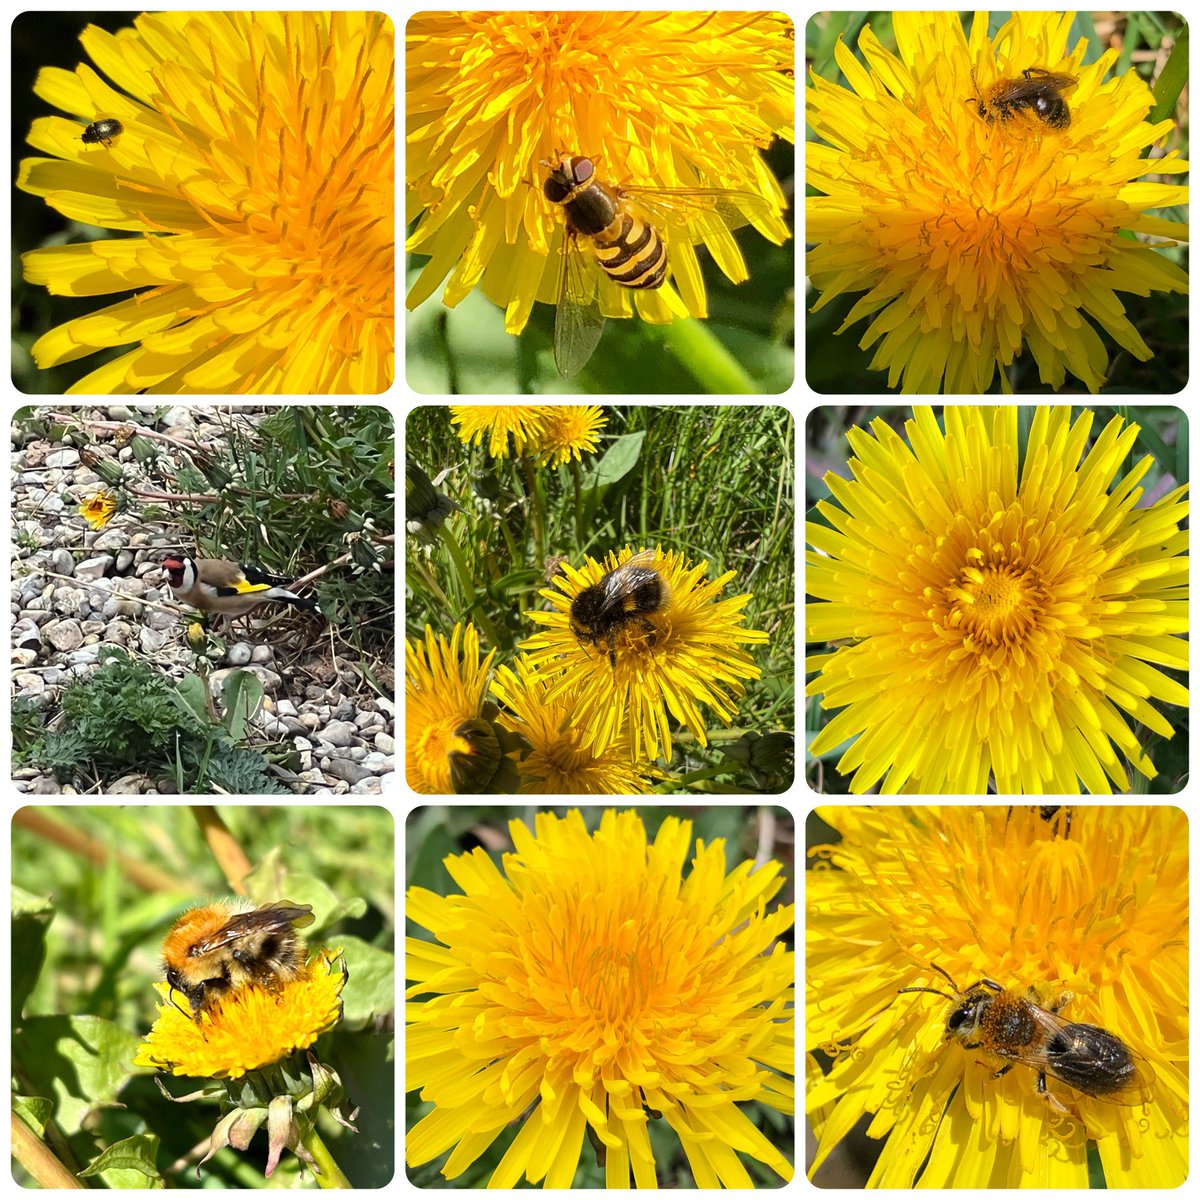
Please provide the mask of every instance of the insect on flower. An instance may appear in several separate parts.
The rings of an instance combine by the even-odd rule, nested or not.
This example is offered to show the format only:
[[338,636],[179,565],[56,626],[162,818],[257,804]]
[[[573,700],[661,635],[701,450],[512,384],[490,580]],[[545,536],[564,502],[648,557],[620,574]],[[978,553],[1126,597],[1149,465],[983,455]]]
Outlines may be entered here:
[[257,907],[237,907],[221,903],[193,909],[181,916],[169,931],[163,945],[165,977],[172,990],[180,992],[189,1000],[192,1014],[197,1017],[229,992],[253,984],[271,991],[300,976],[305,962],[304,946],[294,929],[313,923],[312,907],[285,900]]
[[957,1039],[965,1049],[982,1049],[985,1053],[1011,1060],[992,1076],[998,1079],[1019,1063],[1037,1071],[1037,1092],[1060,1112],[1071,1113],[1046,1087],[1047,1074],[1092,1098],[1124,1105],[1147,1104],[1155,1077],[1149,1066],[1116,1035],[1098,1026],[1068,1021],[1057,1015],[1073,998],[1070,992],[1063,993],[1048,1009],[1035,1002],[1032,988],[1024,995],[984,976],[961,991],[950,975],[935,964],[929,964],[954,988],[954,995],[930,987],[903,987],[900,992],[925,992],[944,997],[954,1005],[946,1021],[945,1039]]
[[636,628],[644,633],[650,645],[655,643],[659,632],[649,617],[662,612],[670,602],[670,586],[653,564],[656,556],[655,550],[642,550],[603,576],[600,581],[582,590],[574,599],[569,610],[569,627],[581,646],[605,643],[611,667],[616,668],[616,650],[619,634]]
[[1019,78],[999,78],[985,90],[980,89],[973,70],[971,76],[977,95],[967,101],[977,106],[978,115],[990,124],[997,120],[1003,123],[1009,122],[1019,113],[1027,113],[1037,118],[1050,128],[1059,130],[1066,129],[1070,124],[1071,117],[1068,105],[1061,93],[1074,87],[1078,82],[1075,77],[1038,68],[1030,68],[1023,71]]
[[81,136],[81,140],[87,144],[102,143],[106,148],[111,146],[111,141],[123,132],[123,126],[119,120],[108,118],[97,120],[87,126]]
[[774,209],[764,197],[749,192],[720,189],[664,189],[608,185],[597,178],[593,158],[558,152],[554,160],[539,163],[549,171],[542,190],[548,200],[562,206],[566,223],[557,298],[554,346],[556,366],[565,377],[573,376],[590,360],[606,324],[600,305],[600,271],[615,284],[635,291],[662,288],[670,269],[668,248],[672,239],[697,240],[687,234],[686,223],[706,215],[715,216],[729,229],[737,229],[757,217],[769,217]]

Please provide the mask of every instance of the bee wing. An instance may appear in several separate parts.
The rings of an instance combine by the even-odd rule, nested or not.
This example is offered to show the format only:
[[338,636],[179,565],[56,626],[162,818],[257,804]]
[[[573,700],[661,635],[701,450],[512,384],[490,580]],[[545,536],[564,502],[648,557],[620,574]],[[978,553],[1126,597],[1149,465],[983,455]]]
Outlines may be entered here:
[[648,567],[652,566],[656,555],[656,549],[646,549],[636,553],[619,566],[623,568],[628,567]]
[[572,378],[589,360],[600,340],[605,324],[599,301],[599,282],[595,275],[596,268],[579,248],[577,235],[568,230],[563,233],[562,260],[557,298],[554,339],[554,354],[557,367],[565,378]]
[[651,568],[657,552],[653,549],[639,551],[603,578],[604,596],[601,612],[605,614],[624,610],[632,581],[631,576],[635,568]]
[[755,193],[725,189],[663,189],[632,186],[616,188],[620,196],[627,197],[647,211],[658,223],[684,233],[691,242],[698,241],[698,234],[688,227],[700,217],[715,216],[731,231],[757,220],[774,216],[775,208],[766,198]]
[[299,905],[289,901],[281,901],[253,910],[234,914],[218,931],[198,944],[197,953],[204,954],[237,941],[250,933],[260,931],[266,932],[281,931],[294,927],[302,927],[311,924],[314,920],[311,905]]
[[[1071,1022],[1035,1004],[1029,1003],[1034,1019],[1047,1034],[1037,1047],[1022,1051],[1016,1058],[1024,1064],[1041,1068],[1056,1079],[1095,1099],[1126,1105],[1137,1105],[1149,1102],[1155,1077],[1145,1060],[1109,1031],[1088,1024]],[[1109,1086],[1118,1074],[1122,1077],[1118,1086]]]

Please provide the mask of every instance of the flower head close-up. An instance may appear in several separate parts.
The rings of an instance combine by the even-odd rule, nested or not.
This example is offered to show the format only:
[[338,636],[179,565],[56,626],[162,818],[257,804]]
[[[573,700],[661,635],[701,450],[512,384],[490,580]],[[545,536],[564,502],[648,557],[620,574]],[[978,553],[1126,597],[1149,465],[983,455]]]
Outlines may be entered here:
[[341,1019],[341,994],[347,977],[342,961],[323,949],[313,956],[294,977],[273,990],[260,985],[243,986],[199,1013],[191,1012],[186,999],[168,983],[155,984],[162,1001],[157,1020],[134,1061],[179,1075],[234,1079],[272,1064],[294,1051],[305,1049]]
[[692,564],[676,551],[623,549],[598,562],[588,556],[580,570],[563,563],[553,581],[557,588],[540,591],[555,611],[531,610],[526,615],[547,629],[522,642],[531,667],[559,675],[549,698],[570,692],[576,719],[586,743],[600,751],[624,731],[631,740],[634,759],[672,755],[668,713],[704,746],[708,743],[703,706],[727,724],[734,718],[747,681],[758,677],[761,671],[743,645],[763,645],[770,639],[764,631],[744,628],[742,612],[752,597],[748,592],[722,598],[721,592],[737,575],[732,570],[710,581],[707,562]]
[[[810,816],[806,965],[807,1107],[817,1142],[809,1177],[820,1187],[848,1186],[847,1172],[870,1188],[1178,1188],[1188,1176],[1188,827],[1185,813],[1171,806],[823,807]],[[867,1137],[841,1146],[850,1130],[866,1127]]]
[[[463,391],[549,390],[585,371],[600,343],[607,319],[637,316],[652,326],[670,326],[651,346],[675,336],[676,359],[700,381],[746,392],[790,353],[746,304],[741,323],[758,354],[742,368],[728,343],[685,319],[709,316],[709,294],[701,263],[709,256],[728,280],[739,285],[751,275],[734,231],[749,226],[778,247],[789,238],[786,194],[766,155],[776,140],[794,140],[794,26],[782,13],[583,11],[418,13],[407,26],[409,131],[407,139],[408,249],[416,257],[407,306],[414,311],[439,292],[443,308],[453,310],[477,289],[503,311],[502,332],[515,337],[525,332],[537,303],[554,306],[553,349],[537,365],[524,347],[515,372],[500,353],[491,376],[478,358],[479,321],[442,312],[440,327],[417,319],[411,324],[410,379],[447,372]],[[777,312],[779,299],[759,294],[763,315]],[[650,356],[648,369],[660,372],[666,356]],[[540,383],[541,364],[558,374]],[[494,310],[470,308],[486,322]]]
[[[1164,434],[1115,414],[1103,420],[1087,409],[947,406],[939,417],[923,406],[898,431],[882,418],[845,432],[854,455],[847,466],[823,476],[830,495],[807,524],[806,632],[816,651],[808,657],[810,717],[813,780],[821,791],[841,775],[853,793],[1062,794],[1127,792],[1157,780],[1157,765],[1188,701],[1188,548],[1186,483],[1177,485],[1171,469],[1186,477],[1186,431],[1168,418]],[[1178,791],[1188,771],[1183,744],[1156,787]],[[826,756],[837,768],[825,776]]]
[[421,1100],[406,1140],[410,1180],[425,1188],[441,1182],[427,1165],[440,1158],[440,1175],[494,1188],[514,1188],[522,1178],[546,1188],[694,1186],[704,1188],[775,1187],[793,1177],[791,1126],[779,1116],[792,1112],[794,957],[787,943],[795,916],[791,904],[768,905],[785,884],[780,865],[762,844],[764,830],[774,828],[774,810],[761,819],[758,862],[728,857],[724,838],[692,841],[692,821],[665,815],[652,837],[638,813],[607,811],[589,819],[573,809],[564,816],[538,812],[533,832],[518,818],[507,823],[513,851],[494,858],[480,848],[442,860],[459,893],[444,895],[417,885],[407,891],[407,917],[433,936],[407,939],[406,1089]]
[[64,115],[35,118],[27,140],[43,156],[23,159],[17,184],[69,219],[114,234],[63,243],[60,235],[22,255],[25,279],[62,298],[108,298],[105,307],[66,319],[33,341],[28,354],[42,372],[100,354],[101,362],[66,390],[94,394],[375,394],[388,389],[394,374],[394,31],[382,12],[311,12],[143,13],[115,33],[90,25],[79,38],[97,67],[43,68],[33,90]]
[[976,14],[967,33],[958,12],[891,14],[894,52],[866,25],[852,50],[838,36],[807,90],[808,123],[818,139],[808,143],[807,242],[811,287],[809,382],[820,392],[848,391],[846,354],[829,353],[831,337],[865,321],[857,346],[873,353],[864,371],[886,372],[886,387],[909,393],[983,394],[998,385],[1003,392],[1058,390],[1081,383],[1091,393],[1112,382],[1113,371],[1161,359],[1127,378],[1132,391],[1174,392],[1186,383],[1186,303],[1169,297],[1189,288],[1180,243],[1187,240],[1186,188],[1173,179],[1188,170],[1169,103],[1187,82],[1186,63],[1162,70],[1176,39],[1186,60],[1186,32],[1164,30],[1153,59],[1161,73],[1149,82],[1127,65],[1131,48],[1115,30],[1106,46],[1089,21],[1080,37],[1071,13],[1016,13],[992,27],[988,13]]

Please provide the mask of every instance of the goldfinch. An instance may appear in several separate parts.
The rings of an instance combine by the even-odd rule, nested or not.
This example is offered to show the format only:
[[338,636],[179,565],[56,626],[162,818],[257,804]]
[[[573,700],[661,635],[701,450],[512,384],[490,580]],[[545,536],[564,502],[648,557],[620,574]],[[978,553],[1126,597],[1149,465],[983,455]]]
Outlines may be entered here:
[[199,610],[224,614],[232,617],[243,615],[266,601],[278,601],[323,615],[317,603],[289,591],[285,586],[286,580],[265,573],[253,567],[222,559],[194,559],[188,556],[169,555],[162,561],[171,589],[177,599]]

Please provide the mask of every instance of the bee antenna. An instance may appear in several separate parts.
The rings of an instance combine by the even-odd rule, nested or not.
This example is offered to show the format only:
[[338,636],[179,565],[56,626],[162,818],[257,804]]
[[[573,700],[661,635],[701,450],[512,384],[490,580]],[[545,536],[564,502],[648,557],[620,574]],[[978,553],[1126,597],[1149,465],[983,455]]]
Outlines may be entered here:
[[952,976],[946,971],[935,963],[930,962],[930,967],[939,973],[949,982],[956,992],[960,991],[956,982]]
[[923,992],[937,995],[955,1002],[959,997],[949,995],[939,990],[925,987],[907,987],[898,990],[898,993],[906,993]]

